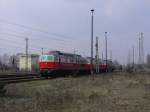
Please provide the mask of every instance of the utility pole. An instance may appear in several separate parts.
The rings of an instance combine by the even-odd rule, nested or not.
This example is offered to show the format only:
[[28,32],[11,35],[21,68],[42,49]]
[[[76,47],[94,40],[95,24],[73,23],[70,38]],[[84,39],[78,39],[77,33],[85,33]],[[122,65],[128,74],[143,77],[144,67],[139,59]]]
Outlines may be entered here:
[[102,62],[103,60],[103,51],[102,53]]
[[129,68],[132,62],[131,61],[131,54],[129,49],[128,60],[128,62]]
[[26,71],[28,71],[28,40],[30,39],[26,38],[25,37],[26,45]]
[[144,66],[144,51],[143,38],[143,33],[141,31],[139,39],[139,65],[142,69]]
[[134,69],[134,45],[133,47],[133,71]]
[[98,50],[98,37],[96,37],[96,46],[95,44],[96,50],[96,73],[99,73],[99,57],[98,53],[99,55]]
[[42,56],[43,54],[43,48],[41,48],[42,52]]
[[106,69],[107,69],[107,32],[105,32],[105,50],[106,50],[105,52],[106,54],[105,53],[106,58],[105,56],[106,60]]
[[139,67],[141,64],[141,38],[139,38]]
[[94,9],[91,9],[92,16],[91,19],[91,75],[93,75],[93,17]]
[[143,43],[144,45],[143,40],[143,32],[141,32],[141,55],[142,67],[144,67],[144,46]]
[[110,59],[112,62],[112,50],[110,50]]

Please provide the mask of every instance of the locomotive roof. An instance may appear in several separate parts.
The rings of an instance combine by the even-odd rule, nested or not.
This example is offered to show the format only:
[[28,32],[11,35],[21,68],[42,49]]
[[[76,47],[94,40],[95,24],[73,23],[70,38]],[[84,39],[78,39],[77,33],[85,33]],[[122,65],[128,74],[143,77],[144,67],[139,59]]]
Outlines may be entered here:
[[81,57],[81,55],[69,53],[67,53],[59,51],[51,51],[46,54],[53,55],[63,55],[71,57],[74,57],[75,55],[79,57]]

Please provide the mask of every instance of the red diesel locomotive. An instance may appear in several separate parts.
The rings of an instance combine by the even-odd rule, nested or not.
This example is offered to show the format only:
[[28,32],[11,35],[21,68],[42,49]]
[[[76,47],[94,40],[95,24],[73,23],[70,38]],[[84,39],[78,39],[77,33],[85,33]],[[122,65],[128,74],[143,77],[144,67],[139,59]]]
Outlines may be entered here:
[[[50,76],[58,74],[71,74],[86,73],[90,73],[92,67],[95,72],[96,68],[94,64],[92,66],[90,63],[90,58],[85,58],[80,55],[68,53],[64,53],[59,51],[51,51],[48,53],[40,56],[39,62],[40,74],[43,76]],[[110,70],[110,66],[109,68],[108,65],[100,63],[99,66],[100,73],[101,72],[108,71],[108,67]],[[114,68],[111,68],[111,72],[113,69]]]

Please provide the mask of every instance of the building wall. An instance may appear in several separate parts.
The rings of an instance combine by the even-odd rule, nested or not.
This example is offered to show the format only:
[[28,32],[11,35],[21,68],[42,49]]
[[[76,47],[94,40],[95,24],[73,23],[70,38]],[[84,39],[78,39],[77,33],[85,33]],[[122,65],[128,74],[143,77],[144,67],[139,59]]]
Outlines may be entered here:
[[[21,71],[25,71],[26,69],[26,57],[24,56],[20,56],[19,59],[19,70]],[[28,59],[28,70],[31,71],[32,70],[31,65],[31,56],[29,56]]]
[[[38,64],[39,56],[37,55],[29,55],[28,58],[28,71],[38,71],[39,68]],[[19,58],[19,70],[22,71],[26,71],[26,55],[20,55]]]

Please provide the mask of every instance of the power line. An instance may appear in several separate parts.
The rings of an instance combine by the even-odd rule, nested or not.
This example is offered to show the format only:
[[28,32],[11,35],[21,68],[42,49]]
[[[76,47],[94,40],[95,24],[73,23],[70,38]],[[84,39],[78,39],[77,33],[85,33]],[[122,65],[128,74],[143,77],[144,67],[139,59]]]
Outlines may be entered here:
[[[5,41],[3,42],[3,43],[1,43],[1,46],[7,46],[7,48],[11,46],[11,47],[20,47],[20,48],[24,48],[23,47],[16,44],[15,43],[10,43],[10,44],[9,43],[4,43],[4,42],[7,42]],[[2,40],[3,41],[3,40]]]
[[18,49],[22,49],[23,50],[25,48],[15,47],[9,47],[7,48],[3,46],[1,46],[0,49],[4,49],[9,50],[7,49],[12,50],[13,50],[16,49],[14,50]]
[[[59,43],[61,42],[62,45],[62,42],[66,42],[66,43],[63,43],[63,45],[70,44],[70,45],[67,45],[68,47],[73,44],[70,43],[70,42],[67,42],[65,40],[61,40],[61,39],[55,39],[53,38],[53,40],[56,40],[56,41],[58,40],[59,41],[59,43],[57,42],[56,44],[59,44],[60,45]],[[18,34],[2,33],[6,35],[10,35],[10,36],[13,36],[16,37],[20,39],[20,37],[25,38],[25,36],[19,35]],[[35,39],[35,40],[31,38],[30,38],[30,40],[39,41],[40,43],[43,42],[44,39],[42,38],[42,39],[39,39],[39,38],[38,39]],[[49,42],[45,40],[47,42],[47,44],[49,44]],[[38,35],[36,37],[38,37]],[[32,35],[32,34],[29,34]],[[44,36],[41,36],[44,37]],[[35,35],[34,36],[35,36]],[[47,39],[48,40],[48,39]],[[69,41],[69,40],[68,40]],[[43,46],[42,47],[43,47]]]
[[[48,40],[48,38],[52,39],[52,40],[55,40],[55,41],[65,42],[66,43],[67,42],[67,44],[70,43],[72,41],[72,42],[78,41],[75,39],[75,40],[66,40],[67,39],[53,38],[53,37],[45,36],[45,35],[38,34],[37,36],[36,34],[32,34],[32,33],[21,32],[19,31],[20,32],[8,28],[2,28],[8,31],[8,30],[13,32],[13,35],[17,35],[18,37],[19,35],[22,36],[22,35],[30,36],[30,37],[36,37],[36,38],[33,39],[37,39],[37,37],[39,37],[39,36],[42,37],[42,40],[44,38]],[[15,31],[17,34],[14,34]],[[40,39],[38,38],[38,40]],[[81,41],[83,41],[81,40]],[[12,34],[11,34],[12,35]],[[21,35],[20,34],[21,34]],[[24,37],[24,36],[23,37]],[[79,39],[78,39],[79,40]],[[84,41],[85,41],[85,40]]]
[[[21,46],[23,44],[18,42],[12,41],[9,40],[11,43],[10,44],[6,43],[1,43],[1,47],[2,45],[7,46],[7,48],[11,46],[12,46],[11,49],[13,47],[25,49],[23,48],[25,47]],[[33,47],[31,48],[29,49],[31,50],[40,50],[40,49]],[[7,42],[8,40],[5,41],[6,40],[1,39],[1,41]],[[18,45],[19,44],[21,45]]]
[[[0,32],[1,36],[2,34],[11,36],[16,37],[19,39],[21,39],[26,37],[21,35],[15,34],[13,34],[4,32]],[[73,45],[69,42],[66,42],[63,40],[60,41],[55,43],[60,45],[60,43],[64,45],[71,46],[69,45]],[[30,38],[30,40],[37,41],[41,42],[40,43],[44,41],[45,42],[46,40],[47,43],[48,44],[50,43],[48,42],[52,42],[50,41],[47,39],[47,40],[37,38],[39,39],[36,39]],[[56,41],[58,40],[54,39],[52,40]],[[22,37],[23,38],[21,38],[21,37]]]
[[24,36],[13,34],[2,32],[0,32],[0,34],[2,34],[12,36],[16,37],[20,39],[22,38],[20,37],[24,38],[26,36]]
[[[3,32],[3,33],[0,33],[0,34],[8,35],[12,37],[17,37],[18,39],[22,39],[25,38],[25,36],[17,35],[17,34],[10,34],[10,33],[7,33],[6,32],[5,33]],[[15,41],[14,40],[8,39],[8,36],[7,39],[5,38],[5,39],[2,39],[3,41],[6,41],[6,42],[8,41],[11,42],[11,44],[15,44],[15,47],[19,47],[20,48],[20,46],[16,46],[16,43],[18,45],[18,44],[21,44],[22,45],[22,43],[19,43],[19,42]],[[35,45],[32,43],[32,45],[31,44],[32,48],[30,48],[30,50],[36,50],[37,51],[38,50],[39,51],[39,49],[41,49],[41,47],[43,48],[44,46],[42,44],[40,44],[41,46],[39,46],[39,44],[38,44],[38,48],[37,48],[37,44],[36,47],[35,47]],[[41,41],[40,41],[40,39],[37,39],[37,40],[35,39],[35,40],[34,39],[30,39],[36,41],[42,42],[43,39],[41,39]],[[47,40],[46,43],[44,43],[44,45],[51,44]],[[62,44],[56,43],[56,44],[59,44],[59,46],[61,46],[62,47]],[[13,45],[7,44],[7,46],[12,46]],[[46,46],[46,48],[43,49],[45,49],[49,47]],[[33,46],[36,48],[33,48]],[[65,45],[64,43],[63,45]],[[40,48],[38,49],[38,48]],[[47,44],[46,44],[47,43]],[[64,47],[64,46],[63,46]],[[79,50],[78,51],[79,51]]]
[[[23,39],[19,37],[23,37],[24,36],[20,36],[7,33],[0,33],[1,34],[3,34],[11,36],[16,37],[20,39]],[[39,41],[41,43],[43,40],[41,39],[32,39],[31,37],[31,40],[35,41]],[[57,42],[56,44],[60,45],[59,46],[63,45],[67,45],[65,43],[61,43],[61,44]],[[50,44],[47,40],[46,43],[42,43],[45,45]],[[67,46],[69,46],[68,44]],[[40,45],[41,45],[42,44],[40,44]],[[42,47],[43,47],[43,46],[42,45]]]
[[[1,41],[4,41],[3,43],[1,43],[1,47],[3,45],[3,48],[4,46],[7,46],[7,48],[14,48],[15,51],[15,48],[21,48],[23,52],[24,47],[22,46],[23,45],[23,43],[19,43],[19,42],[13,40],[3,39]],[[29,49],[30,51],[38,51],[38,52],[41,52],[41,47],[48,50],[52,50],[52,49],[47,47],[46,46],[44,47],[44,46],[34,45],[33,43],[32,44],[30,44],[30,48]],[[8,42],[9,41],[10,43],[4,43],[4,42]],[[56,50],[56,49],[53,49],[53,50]],[[78,50],[78,51],[81,51],[81,50]],[[58,50],[58,49],[57,49]]]
[[[16,34],[12,33],[14,34],[11,33],[1,32],[0,33],[3,34],[9,35],[21,38],[22,36],[24,39],[25,36],[20,35]],[[57,41],[61,41],[65,42],[65,40],[60,39],[56,39],[51,37],[51,39]],[[38,37],[38,35],[33,35],[29,34],[33,37]],[[42,35],[42,37],[43,37],[43,36]],[[47,39],[48,39],[48,38],[47,37]]]
[[[1,38],[1,41],[8,42],[8,41],[12,43],[10,44],[6,44],[8,45],[6,46],[11,45],[13,44],[14,45],[18,44],[17,45],[19,44],[22,45],[22,43],[12,40],[6,39],[7,38],[3,39],[5,38]],[[33,48],[33,43],[32,46]],[[20,47],[20,46],[16,46],[19,47]],[[35,47],[35,46],[34,45],[34,47]],[[37,47],[37,46],[36,45],[36,47]]]
[[22,43],[12,40],[7,39],[5,38],[1,38],[1,41],[10,42],[11,42],[22,45]]
[[74,39],[71,37],[67,36],[54,33],[46,31],[39,29],[28,26],[21,24],[20,24],[13,22],[8,21],[0,19],[0,23],[1,22],[13,25],[18,26],[23,28],[28,29],[35,31],[41,32],[44,33],[58,37],[61,37],[69,39]]

